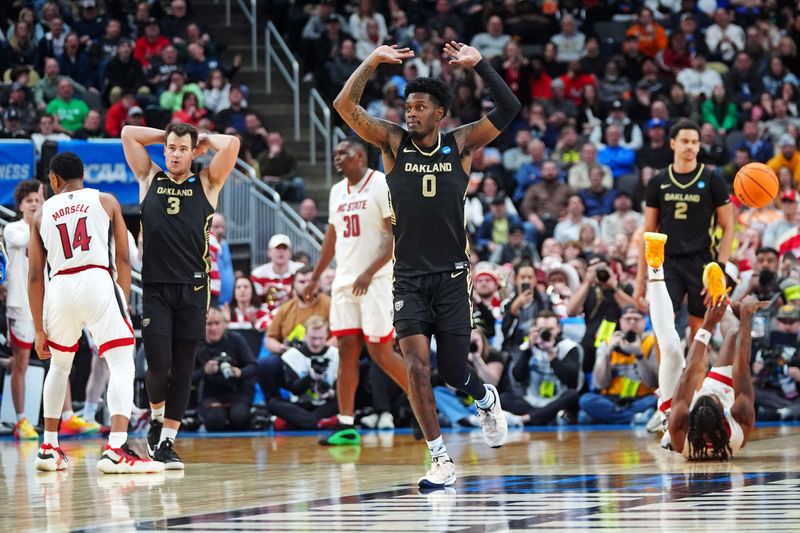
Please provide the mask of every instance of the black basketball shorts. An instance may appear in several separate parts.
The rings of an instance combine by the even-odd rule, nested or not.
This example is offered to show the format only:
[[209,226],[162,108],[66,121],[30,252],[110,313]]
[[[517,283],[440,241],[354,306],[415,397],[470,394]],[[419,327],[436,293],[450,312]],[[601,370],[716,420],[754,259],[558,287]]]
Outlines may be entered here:
[[686,295],[689,314],[696,317],[704,317],[706,309],[703,300],[702,289],[703,291],[702,276],[705,265],[713,260],[709,251],[700,251],[692,254],[673,256],[666,256],[664,266],[665,283],[672,301],[674,311],[678,312]]
[[435,273],[412,277],[395,277],[393,301],[394,309],[394,327],[399,338],[420,334],[430,337],[437,332],[469,333],[473,326],[472,319],[472,282],[469,270],[458,270],[450,272]]
[[156,283],[143,285],[143,305],[142,328],[144,335],[163,335],[172,339],[189,340],[199,340],[205,338],[205,325],[210,295],[208,281],[196,285],[186,284],[166,284]]

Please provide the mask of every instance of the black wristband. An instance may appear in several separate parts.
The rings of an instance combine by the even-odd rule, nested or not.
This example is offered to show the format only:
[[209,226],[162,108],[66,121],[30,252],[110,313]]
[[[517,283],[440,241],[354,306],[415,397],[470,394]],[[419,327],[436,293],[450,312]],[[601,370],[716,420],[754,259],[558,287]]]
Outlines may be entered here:
[[521,108],[520,102],[499,74],[485,59],[482,59],[475,67],[475,71],[479,74],[486,84],[495,103],[495,107],[487,116],[498,131],[502,131],[505,127],[509,125]]

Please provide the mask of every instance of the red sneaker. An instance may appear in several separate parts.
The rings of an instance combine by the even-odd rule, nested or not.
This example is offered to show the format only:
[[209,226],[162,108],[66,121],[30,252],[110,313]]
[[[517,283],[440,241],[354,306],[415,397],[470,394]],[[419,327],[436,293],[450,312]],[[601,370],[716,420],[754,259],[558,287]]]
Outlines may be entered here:
[[318,421],[317,426],[318,429],[323,429],[328,430],[332,429],[336,427],[338,423],[338,416],[331,416],[333,417],[324,418]]
[[284,431],[291,430],[292,426],[285,420],[279,417],[275,417],[273,421],[273,429],[276,431]]

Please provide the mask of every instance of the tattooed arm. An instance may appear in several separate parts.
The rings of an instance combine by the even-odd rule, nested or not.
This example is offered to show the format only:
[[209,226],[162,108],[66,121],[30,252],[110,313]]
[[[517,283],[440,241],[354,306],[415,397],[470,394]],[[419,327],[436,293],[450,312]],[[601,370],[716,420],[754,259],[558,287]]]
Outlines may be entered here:
[[354,132],[366,141],[380,148],[384,156],[393,157],[404,130],[397,124],[370,116],[359,103],[366,84],[374,70],[382,63],[401,64],[403,60],[413,57],[414,52],[407,48],[401,49],[384,45],[379,47],[369,55],[349,78],[334,101],[333,106],[347,124],[352,128]]

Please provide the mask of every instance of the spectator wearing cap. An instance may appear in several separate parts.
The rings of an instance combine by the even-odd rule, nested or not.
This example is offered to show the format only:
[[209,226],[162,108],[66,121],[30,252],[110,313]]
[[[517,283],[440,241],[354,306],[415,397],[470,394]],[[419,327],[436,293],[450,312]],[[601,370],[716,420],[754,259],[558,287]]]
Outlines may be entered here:
[[628,117],[624,103],[620,100],[616,100],[611,103],[609,114],[604,123],[598,124],[593,128],[589,138],[590,141],[597,145],[608,144],[608,127],[614,125],[618,127],[621,136],[618,142],[619,146],[633,151],[638,150],[643,146],[643,137],[641,128]]
[[72,32],[67,35],[62,55],[58,56],[59,66],[62,74],[70,77],[87,87],[96,85],[96,78],[95,74],[92,70],[88,54],[80,48],[81,45],[77,33]]
[[529,187],[525,193],[521,206],[522,213],[528,223],[532,224],[540,239],[552,234],[559,219],[565,213],[568,198],[573,192],[568,185],[561,181],[557,165],[552,161],[545,161],[542,166],[541,180]]
[[727,147],[724,141],[717,133],[711,124],[706,123],[701,126],[700,139],[700,151],[698,155],[699,162],[716,168],[724,166],[730,160]]
[[593,142],[585,142],[581,148],[580,160],[570,167],[567,180],[568,184],[572,190],[579,191],[587,188],[591,185],[590,174],[592,168],[597,167],[601,169],[603,178],[602,183],[603,187],[609,189],[613,187],[614,182],[610,167],[597,162],[597,148]]
[[603,217],[601,224],[601,236],[607,242],[614,242],[615,235],[625,233],[624,228],[625,220],[631,217],[636,219],[635,227],[641,226],[643,222],[643,215],[633,210],[633,203],[631,194],[625,191],[618,191],[613,203],[613,211],[609,214]]
[[198,107],[204,107],[204,103],[202,91],[198,84],[194,83],[188,82],[186,73],[181,69],[177,69],[170,74],[170,82],[167,90],[162,93],[159,99],[160,106],[165,110],[178,111],[182,109],[184,95],[187,93],[193,93],[197,98]]
[[711,56],[724,62],[730,64],[734,59],[737,53],[745,49],[746,36],[742,27],[731,22],[731,14],[727,9],[720,7],[714,13],[714,23],[707,28],[705,34],[705,41]]
[[[522,225],[523,221],[518,215],[509,213],[506,205],[507,197],[502,193],[498,193],[492,199],[490,203],[490,212],[486,214],[481,224],[476,233],[476,247],[479,253],[483,258],[487,258],[503,245],[509,241],[509,233],[511,225]],[[536,235],[535,231],[531,231],[529,237],[530,242],[536,243]]]
[[581,228],[584,224],[589,224],[594,228],[596,236],[600,234],[600,229],[596,220],[585,216],[586,208],[583,199],[580,194],[574,193],[567,198],[566,215],[555,227],[553,237],[563,244],[568,241],[578,241]]
[[783,218],[767,225],[762,238],[762,246],[776,249],[779,244],[779,238],[788,232],[797,227],[798,199],[798,194],[795,190],[783,191],[780,196],[781,204],[781,208],[783,212]]
[[783,134],[779,140],[779,150],[772,158],[767,161],[767,165],[777,173],[781,167],[786,167],[791,170],[795,183],[800,185],[800,155],[797,149],[797,140],[789,134]]
[[765,135],[774,142],[778,142],[782,136],[792,128],[800,128],[800,118],[790,115],[787,101],[782,98],[775,98],[773,101],[773,117],[765,123]]
[[765,163],[774,156],[774,149],[772,144],[769,140],[764,138],[760,133],[758,121],[752,120],[748,120],[744,122],[742,130],[744,134],[744,139],[737,144],[736,149],[741,148],[746,148],[750,155],[750,159],[756,162]]
[[133,91],[126,91],[117,102],[108,109],[105,120],[105,132],[108,137],[117,139],[120,135],[122,127],[126,124],[126,121],[131,111],[135,112],[142,113],[141,108],[137,105]]
[[[591,168],[589,176],[589,187],[578,191],[578,193],[586,207],[585,216],[601,221],[603,217],[612,213],[614,201],[617,196],[618,192],[609,188],[604,185],[604,174],[601,167],[597,166]],[[600,236],[599,230],[596,235]]]
[[96,0],[81,0],[80,5],[81,6],[80,17],[71,27],[79,36],[81,44],[85,46],[98,39],[103,35],[105,27],[105,19],[98,13]]
[[557,51],[556,60],[565,63],[573,61],[580,60],[585,54],[586,35],[577,30],[577,24],[575,18],[571,15],[567,14],[561,20],[561,32],[553,36],[550,41],[555,44]]
[[526,239],[526,230],[523,224],[512,224],[509,228],[509,233],[508,242],[496,248],[489,258],[490,262],[501,265],[512,263],[525,258],[530,261],[538,261],[539,257],[535,244]]
[[712,95],[702,103],[700,108],[703,122],[711,124],[719,135],[724,136],[730,131],[736,128],[738,121],[738,110],[737,106],[727,95],[725,87],[722,83],[713,88]]
[[82,127],[73,134],[73,138],[82,140],[106,138],[106,136],[104,132],[100,113],[96,110],[90,109],[84,120]]
[[10,87],[8,97],[8,103],[6,106],[6,112],[13,110],[19,115],[19,127],[30,135],[36,127],[37,121],[37,114],[34,105],[29,101],[27,88],[20,82],[13,82]]
[[474,304],[473,316],[481,321],[487,337],[497,346],[502,345],[502,337],[494,339],[495,331],[494,326],[496,321],[503,317],[499,291],[501,284],[500,279],[494,265],[486,261],[482,261],[475,265],[472,276],[473,282],[472,296]]
[[133,55],[133,42],[126,38],[121,38],[117,46],[115,54],[107,63],[103,71],[104,75],[101,85],[104,100],[109,104],[114,104],[122,95],[123,91],[135,92],[146,88],[146,79],[143,65]]
[[3,114],[3,126],[1,131],[0,129],[0,138],[9,139],[22,139],[29,138],[30,134],[22,128],[20,114],[14,109],[7,109]]
[[270,261],[252,270],[251,277],[257,294],[264,300],[270,298],[274,300],[284,298],[291,287],[295,272],[303,265],[298,262],[291,261],[292,247],[290,238],[284,234],[275,234],[268,242],[268,256]]
[[708,67],[705,56],[701,53],[696,53],[692,59],[692,67],[681,70],[678,74],[676,80],[680,82],[685,89],[688,95],[695,101],[700,101],[703,97],[710,98],[715,87],[723,84],[722,78],[718,72]]
[[636,164],[638,168],[650,167],[658,170],[667,167],[673,161],[673,153],[666,141],[666,131],[667,125],[664,120],[654,118],[647,121],[647,130],[648,142],[636,153]]
[[661,51],[667,47],[667,36],[665,30],[659,23],[655,22],[653,12],[648,7],[641,9],[637,17],[636,23],[629,28],[627,32],[627,37],[636,37],[639,49],[642,54],[647,57],[654,57]]
[[654,413],[658,400],[654,393],[658,385],[658,360],[655,335],[645,333],[645,316],[633,305],[624,307],[620,315],[619,330],[600,340],[593,371],[592,392],[584,394],[580,400],[580,408],[588,417],[589,421],[606,424],[623,424],[644,425]]
[[133,56],[146,68],[150,68],[150,63],[154,58],[159,56],[164,48],[170,45],[170,40],[161,34],[161,30],[157,20],[151,17],[146,24],[144,34],[136,40]]
[[736,56],[732,66],[724,76],[724,80],[727,91],[731,98],[745,113],[749,113],[752,107],[763,90],[761,79],[757,71],[749,54],[745,52],[739,52]]
[[598,161],[602,164],[609,166],[616,183],[621,177],[632,175],[636,170],[635,162],[636,154],[634,150],[622,144],[623,138],[623,130],[616,122],[605,126],[605,144],[601,145],[598,154]]

